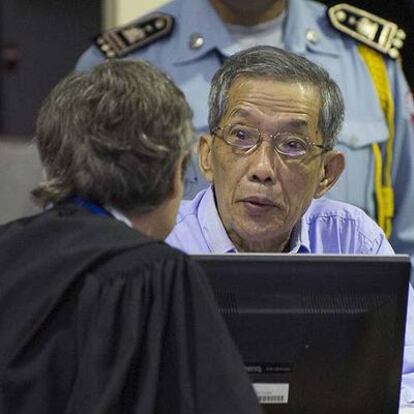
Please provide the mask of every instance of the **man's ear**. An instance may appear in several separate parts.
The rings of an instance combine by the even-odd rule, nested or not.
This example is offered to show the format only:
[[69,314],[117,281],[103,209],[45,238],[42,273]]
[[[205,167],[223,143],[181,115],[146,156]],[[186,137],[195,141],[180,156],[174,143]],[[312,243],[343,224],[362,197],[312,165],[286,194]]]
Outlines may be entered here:
[[333,187],[339,178],[345,167],[345,158],[343,153],[338,151],[328,151],[324,156],[323,164],[321,168],[321,175],[319,184],[314,196],[314,198],[320,198]]
[[199,167],[204,177],[208,182],[212,183],[213,181],[212,157],[213,138],[210,134],[202,134],[199,140],[198,154],[199,156]]
[[170,191],[167,198],[172,199],[179,197],[181,199],[183,194],[184,182],[184,177],[186,168],[192,153],[188,152],[181,155],[178,159],[174,165],[172,174],[171,179]]

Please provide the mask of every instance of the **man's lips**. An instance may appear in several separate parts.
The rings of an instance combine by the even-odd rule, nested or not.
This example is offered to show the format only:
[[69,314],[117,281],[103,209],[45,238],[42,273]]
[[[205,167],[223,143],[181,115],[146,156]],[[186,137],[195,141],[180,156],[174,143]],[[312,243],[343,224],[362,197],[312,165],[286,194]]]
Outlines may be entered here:
[[241,199],[242,203],[243,202],[254,204],[261,206],[271,206],[276,207],[276,203],[271,199],[266,197],[256,196],[251,196]]
[[246,197],[240,200],[248,211],[252,214],[262,214],[268,211],[270,211],[277,207],[277,204],[271,199],[266,197],[258,196],[249,196],[251,197]]

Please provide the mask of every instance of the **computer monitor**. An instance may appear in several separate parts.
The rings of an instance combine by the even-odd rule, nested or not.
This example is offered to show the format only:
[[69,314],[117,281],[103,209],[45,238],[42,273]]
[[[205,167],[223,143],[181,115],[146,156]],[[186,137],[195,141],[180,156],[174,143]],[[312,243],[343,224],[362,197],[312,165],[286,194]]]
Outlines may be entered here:
[[265,412],[283,414],[396,414],[398,410],[410,266],[409,256],[309,255],[283,255],[230,254],[226,255],[197,255],[192,257],[204,268],[211,283],[217,302],[235,342],[239,349]]

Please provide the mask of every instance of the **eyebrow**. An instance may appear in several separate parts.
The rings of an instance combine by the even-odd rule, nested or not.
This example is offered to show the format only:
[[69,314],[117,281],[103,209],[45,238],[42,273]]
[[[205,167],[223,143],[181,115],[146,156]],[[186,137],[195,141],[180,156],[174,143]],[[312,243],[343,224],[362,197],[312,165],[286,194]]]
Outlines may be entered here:
[[244,109],[237,109],[232,113],[230,115],[231,117],[238,116],[250,118],[253,116],[250,112]]
[[[298,119],[292,118],[294,119],[287,119],[286,121],[282,121],[281,124],[285,127],[297,128],[299,129],[306,128],[310,125],[309,124],[308,120],[304,119]],[[243,109],[239,108],[241,109],[236,109],[231,115],[231,117],[235,117],[239,116],[245,118],[250,119],[254,118],[254,114],[247,110]]]
[[290,119],[292,120],[288,120],[287,125],[296,128],[304,128],[308,127],[309,123],[307,120],[303,119]]

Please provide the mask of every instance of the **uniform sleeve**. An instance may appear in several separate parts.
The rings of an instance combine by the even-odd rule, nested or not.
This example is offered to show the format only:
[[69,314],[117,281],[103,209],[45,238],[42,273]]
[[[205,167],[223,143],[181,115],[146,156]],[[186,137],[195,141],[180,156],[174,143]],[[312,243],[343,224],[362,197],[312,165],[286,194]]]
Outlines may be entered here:
[[[413,129],[414,111],[412,97],[408,85],[402,72],[401,65],[397,62],[390,62],[388,69],[391,84],[393,91],[395,106],[395,129],[394,148],[392,170],[392,179],[394,188],[395,206],[395,213],[393,221],[393,228],[390,241],[394,249],[398,253],[405,253],[411,255],[411,260],[414,266],[414,222],[413,218],[414,206],[414,133]],[[412,269],[411,282],[414,283],[414,268]]]
[[131,271],[113,276],[89,277],[83,287],[78,306],[78,328],[77,332],[78,366],[67,408],[66,413],[88,414],[117,413],[178,413],[182,414],[247,413],[251,414],[260,413],[257,400],[239,356],[214,303],[206,281],[199,268],[182,255],[175,259],[170,259],[153,264],[138,272]]
[[402,382],[401,386],[400,407],[409,406],[414,407],[414,292],[411,285],[409,288],[409,294],[407,316],[406,329],[404,353]]
[[75,70],[79,72],[85,72],[91,70],[95,66],[99,64],[104,62],[104,58],[101,52],[94,46],[90,46],[80,57],[76,63]]

